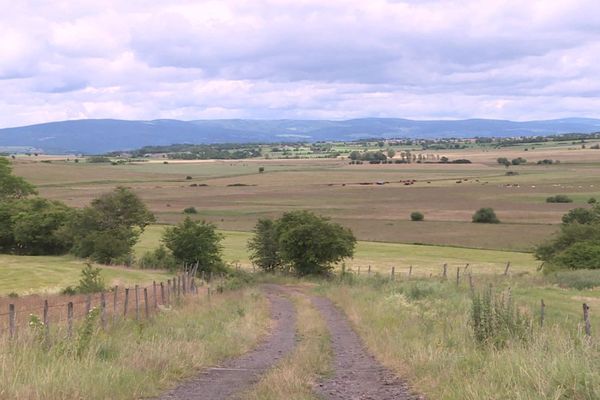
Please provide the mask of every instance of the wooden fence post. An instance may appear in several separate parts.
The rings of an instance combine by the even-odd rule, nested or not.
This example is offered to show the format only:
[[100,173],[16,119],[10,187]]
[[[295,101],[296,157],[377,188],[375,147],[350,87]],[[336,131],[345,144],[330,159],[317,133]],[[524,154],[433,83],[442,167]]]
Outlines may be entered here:
[[371,274],[371,265],[368,265],[368,276],[372,275]]
[[408,272],[409,279],[412,275],[412,268],[413,268],[411,264],[409,267],[409,274]]
[[207,286],[207,298],[210,305],[211,299],[211,290],[210,286]]
[[85,312],[86,316],[90,313],[91,307],[91,296],[89,293],[86,297],[85,308]]
[[181,276],[180,274],[177,278],[177,297],[179,298],[181,295]]
[[115,321],[117,317],[117,311],[118,293],[118,286],[117,284],[114,288],[113,297],[113,321]]
[[129,288],[125,288],[125,292],[124,307],[124,317],[128,316],[127,315],[128,310],[129,294]]
[[15,305],[13,304],[9,304],[9,338],[12,339],[15,337],[16,325],[15,327],[16,314]]
[[157,289],[157,286],[156,281],[153,281],[153,299],[154,309],[157,309],[158,307]]
[[169,307],[171,303],[171,283],[170,279],[167,283],[167,288],[166,286],[167,293],[166,300]]
[[44,341],[47,345],[49,342],[49,310],[48,299],[44,300],[43,318],[44,330]]
[[510,261],[508,262],[507,262],[504,273],[505,276],[507,276],[509,272],[510,265],[511,265]]
[[540,327],[543,327],[544,323],[545,313],[545,304],[543,299],[541,299],[540,317]]
[[456,285],[459,286],[460,282],[460,267],[457,267],[456,272]]
[[145,315],[146,319],[149,319],[149,305],[148,296],[148,292],[146,287],[144,287],[144,293],[145,311]]
[[468,268],[469,268],[470,264],[468,263],[467,262],[464,268],[464,272],[466,273]]
[[392,266],[391,272],[391,276],[390,276],[392,281],[395,280],[395,266]]
[[187,291],[187,273],[184,273],[181,280],[182,280],[182,292],[184,296],[186,295]]
[[136,284],[134,289],[135,291],[135,318],[137,322],[139,319],[139,286],[137,285]]
[[360,276],[361,269],[360,265],[358,266],[357,275]]
[[165,297],[164,284],[161,280],[160,284],[161,302],[161,303],[164,307],[165,303]]
[[105,293],[101,291],[100,298],[100,315],[101,325],[103,330],[106,330],[106,304]]
[[583,315],[585,326],[585,333],[587,337],[591,337],[591,324],[589,316],[589,311],[590,307],[585,303],[583,303]]
[[443,266],[443,279],[446,280],[447,278],[447,266],[446,262]]
[[73,302],[68,302],[67,307],[67,337],[70,338],[72,337],[73,329]]
[[205,272],[203,269],[201,272],[201,280],[206,282],[205,276]]
[[472,277],[472,273],[470,271],[468,275],[469,279],[469,285],[472,296],[474,296],[474,286]]

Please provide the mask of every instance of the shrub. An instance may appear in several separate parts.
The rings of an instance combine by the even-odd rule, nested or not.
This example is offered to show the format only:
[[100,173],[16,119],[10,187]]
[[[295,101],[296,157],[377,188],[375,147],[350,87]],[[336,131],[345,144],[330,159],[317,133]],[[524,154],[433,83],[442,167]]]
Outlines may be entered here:
[[600,269],[600,243],[588,242],[577,242],[570,246],[555,257],[554,262],[555,262],[569,269]]
[[477,223],[500,223],[500,221],[497,217],[494,210],[491,208],[481,208],[475,212],[472,218],[472,222]]
[[193,207],[188,207],[183,210],[184,213],[187,214],[197,214],[197,212],[196,208],[192,206]]
[[410,214],[410,217],[412,221],[423,221],[424,219],[424,214],[420,212],[416,211]]
[[597,202],[596,198],[592,197],[589,199],[588,199],[587,203],[591,205],[593,205],[597,203]]
[[558,285],[563,288],[571,288],[579,290],[596,288],[600,286],[600,270],[596,269],[597,270],[579,270],[557,271],[547,276],[549,281]]
[[188,176],[190,175],[186,176],[186,180],[192,180],[193,179],[192,176]]
[[177,269],[179,265],[173,255],[166,249],[164,245],[160,245],[160,246],[152,251],[148,251],[143,254],[138,263],[141,269],[167,269],[173,271]]
[[76,292],[85,294],[101,292],[105,290],[105,284],[103,279],[100,274],[101,274],[101,268],[94,268],[90,263],[86,263],[86,266],[82,269],[81,274],[81,278],[78,285],[76,289]]
[[259,219],[253,231],[254,235],[248,242],[247,246],[250,253],[250,260],[261,269],[265,271],[274,271],[282,266],[282,262],[279,254],[278,239],[275,222],[270,219]]
[[259,167],[258,171],[260,172],[258,173],[264,173],[265,169],[264,167]]
[[482,345],[490,345],[498,349],[503,348],[510,340],[522,341],[526,341],[530,338],[532,331],[532,322],[530,318],[520,312],[515,306],[510,291],[504,294],[498,299],[491,286],[480,293],[475,293],[472,298],[470,325],[472,326],[475,341]]
[[87,163],[111,163],[111,159],[107,157],[103,156],[90,156],[92,157],[88,157],[86,160]]
[[546,197],[546,202],[549,203],[572,203],[573,201],[571,198],[566,195],[561,195],[563,194],[559,195],[551,196],[547,198]]
[[517,157],[519,158],[512,159],[511,162],[512,165],[517,165],[526,164],[527,162],[527,160],[521,157]]
[[600,217],[599,213],[600,209],[595,208],[591,209],[581,208],[574,208],[564,215],[563,214],[562,220],[563,224],[569,224],[575,222],[581,224],[588,224],[593,223],[599,221]]
[[72,296],[77,294],[77,290],[72,286],[67,286],[66,288],[62,289],[60,293],[63,295],[67,295]]

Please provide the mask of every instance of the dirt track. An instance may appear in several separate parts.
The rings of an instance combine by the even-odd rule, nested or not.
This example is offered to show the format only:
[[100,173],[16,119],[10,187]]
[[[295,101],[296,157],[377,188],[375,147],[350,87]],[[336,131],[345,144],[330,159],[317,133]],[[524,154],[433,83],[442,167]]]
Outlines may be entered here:
[[[422,398],[411,393],[405,383],[378,363],[374,357],[370,355],[342,312],[335,307],[330,300],[320,297],[311,297],[312,302],[325,319],[331,333],[333,356],[333,376],[320,383],[315,389],[315,393],[326,400],[416,400]],[[219,366],[207,369],[197,377],[179,386],[162,396],[157,400],[192,399],[214,400],[234,398],[259,380],[261,375],[293,350],[295,342],[295,311],[292,303],[284,295],[300,290],[276,285],[265,285],[264,288],[271,303],[273,317],[277,322],[270,336],[256,349],[238,358],[227,361]]]
[[274,365],[283,357],[293,350],[295,342],[295,312],[294,307],[290,300],[283,296],[277,286],[267,285],[264,288],[271,303],[272,317],[276,320],[276,324],[270,336],[254,350],[240,357],[225,362],[221,365],[206,369],[197,377],[186,382],[160,397],[159,400],[190,400],[194,399],[211,400],[226,399],[231,398],[258,381],[263,373]]
[[326,399],[333,400],[415,400],[421,397],[411,394],[406,384],[392,373],[379,364],[372,355],[368,353],[359,336],[355,333],[346,317],[328,299],[317,297],[313,299],[313,303],[324,317],[330,329],[332,340],[332,347],[334,355],[334,376],[324,382],[317,388],[317,392]]

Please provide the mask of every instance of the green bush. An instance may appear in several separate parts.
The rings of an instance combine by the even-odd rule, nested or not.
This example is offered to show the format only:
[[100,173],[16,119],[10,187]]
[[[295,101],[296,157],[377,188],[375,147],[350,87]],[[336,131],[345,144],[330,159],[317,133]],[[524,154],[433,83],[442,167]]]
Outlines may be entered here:
[[152,251],[145,252],[139,261],[140,268],[145,269],[167,269],[172,271],[177,269],[179,265],[177,261],[173,255],[162,245]]
[[193,207],[188,207],[183,210],[184,213],[187,214],[197,214],[197,212],[196,208],[192,206]]
[[81,272],[81,278],[78,285],[76,289],[77,292],[85,294],[102,292],[106,289],[104,281],[100,274],[101,274],[101,268],[95,268],[90,264],[88,262]]
[[477,223],[500,223],[500,221],[497,217],[494,210],[491,208],[481,208],[475,212],[472,218],[472,222]]
[[600,243],[588,242],[577,242],[572,245],[557,255],[553,261],[569,269],[600,269]]
[[580,290],[600,287],[600,272],[599,268],[594,270],[577,270],[559,271],[551,273],[546,277],[549,281],[564,288],[571,288]]
[[499,299],[491,286],[480,293],[475,293],[472,298],[470,325],[472,326],[475,341],[481,345],[490,345],[498,349],[505,347],[508,342],[513,341],[517,341],[521,342],[526,341],[530,338],[532,331],[532,322],[530,318],[520,312],[515,305],[510,292],[504,293]]
[[572,203],[573,201],[571,198],[566,195],[554,195],[556,196],[551,196],[547,198],[546,197],[546,202],[549,203]]
[[423,221],[424,219],[424,214],[420,212],[416,211],[410,214],[410,217],[412,221]]

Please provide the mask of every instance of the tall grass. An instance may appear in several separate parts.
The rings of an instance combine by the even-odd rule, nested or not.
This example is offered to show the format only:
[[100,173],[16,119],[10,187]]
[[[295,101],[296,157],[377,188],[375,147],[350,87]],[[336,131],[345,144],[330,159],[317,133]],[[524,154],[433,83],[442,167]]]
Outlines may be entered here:
[[[600,348],[596,340],[587,340],[580,331],[555,321],[533,331],[530,341],[510,340],[500,347],[478,345],[471,324],[472,300],[468,288],[457,288],[453,283],[434,281],[408,281],[393,283],[379,279],[361,279],[350,282],[325,284],[319,289],[343,308],[373,353],[387,366],[409,381],[413,388],[430,398],[441,399],[600,399]],[[521,314],[532,314],[528,309],[520,309]],[[521,308],[517,297],[515,307]]]
[[331,359],[330,338],[326,323],[320,314],[305,295],[297,294],[293,296],[298,314],[297,323],[297,334],[299,341],[294,352],[264,376],[258,384],[243,396],[244,400],[277,400],[281,399],[298,400],[315,400],[319,399],[313,392],[313,387],[318,377],[329,373]]
[[0,399],[129,399],[155,395],[173,385],[176,381],[224,358],[243,353],[255,345],[266,332],[269,322],[268,304],[261,294],[254,290],[248,289],[212,297],[210,306],[204,298],[193,298],[174,310],[162,312],[151,321],[139,323],[131,320],[117,322],[108,332],[102,332],[96,324],[83,322],[72,339],[66,339],[64,331],[51,331],[52,342],[49,347],[39,339],[40,334],[22,329],[18,339],[12,342],[5,338],[0,339]]

